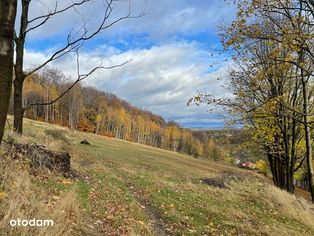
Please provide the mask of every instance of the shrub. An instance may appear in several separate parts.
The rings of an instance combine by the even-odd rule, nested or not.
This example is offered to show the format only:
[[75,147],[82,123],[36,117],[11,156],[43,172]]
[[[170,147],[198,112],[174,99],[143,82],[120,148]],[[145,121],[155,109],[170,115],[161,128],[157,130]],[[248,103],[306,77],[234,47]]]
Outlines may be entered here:
[[268,171],[269,173],[269,168],[266,162],[267,161],[262,160],[258,160],[257,162],[256,160],[255,167],[259,172],[265,174],[263,175],[267,175]]

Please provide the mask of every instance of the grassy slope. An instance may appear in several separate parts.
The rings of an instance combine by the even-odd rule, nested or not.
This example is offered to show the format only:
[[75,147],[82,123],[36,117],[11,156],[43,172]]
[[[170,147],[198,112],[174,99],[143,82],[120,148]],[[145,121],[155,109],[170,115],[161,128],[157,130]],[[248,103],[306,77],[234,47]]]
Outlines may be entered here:
[[[153,148],[138,144],[62,129],[62,135],[55,138],[44,133],[45,129],[60,129],[59,127],[33,121],[26,120],[26,133],[28,137],[23,141],[44,143],[52,149],[64,149],[70,152],[73,166],[85,177],[78,180],[55,180],[37,181],[39,186],[55,195],[74,190],[79,200],[82,217],[76,235],[110,235],[115,234],[168,235],[314,235],[313,212],[309,204],[275,188],[263,182],[263,178],[254,173],[207,161],[195,159],[185,155]],[[203,184],[202,179],[216,179],[219,183],[221,176],[238,178],[242,181],[232,181],[227,184],[227,188],[219,188]],[[87,138],[93,145],[87,146],[78,144],[82,138]],[[69,140],[69,145],[59,140]]]

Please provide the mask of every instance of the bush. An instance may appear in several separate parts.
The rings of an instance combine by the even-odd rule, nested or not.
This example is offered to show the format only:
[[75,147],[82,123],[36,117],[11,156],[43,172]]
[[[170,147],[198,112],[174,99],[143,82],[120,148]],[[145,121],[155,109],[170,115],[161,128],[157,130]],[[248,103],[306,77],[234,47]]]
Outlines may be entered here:
[[268,172],[269,174],[269,168],[266,162],[267,161],[262,160],[258,160],[257,162],[256,160],[255,167],[259,172],[265,174],[263,175],[267,175]]

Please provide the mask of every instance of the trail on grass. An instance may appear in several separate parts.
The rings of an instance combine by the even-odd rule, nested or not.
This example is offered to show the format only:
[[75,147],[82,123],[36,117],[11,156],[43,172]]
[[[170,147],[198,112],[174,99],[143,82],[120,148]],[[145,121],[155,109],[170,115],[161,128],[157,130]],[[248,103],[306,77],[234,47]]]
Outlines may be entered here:
[[150,222],[153,230],[153,234],[162,236],[167,235],[167,232],[165,224],[157,208],[151,205],[148,198],[144,196],[142,192],[140,190],[134,189],[136,188],[130,184],[132,183],[128,183],[126,186],[128,187],[129,191],[139,204],[144,211],[150,220]]

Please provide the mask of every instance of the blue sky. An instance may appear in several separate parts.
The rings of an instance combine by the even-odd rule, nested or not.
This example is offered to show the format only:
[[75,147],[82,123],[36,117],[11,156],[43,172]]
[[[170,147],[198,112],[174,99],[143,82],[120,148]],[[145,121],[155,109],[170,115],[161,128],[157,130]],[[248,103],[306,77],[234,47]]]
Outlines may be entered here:
[[[217,79],[225,76],[228,69],[227,55],[217,53],[221,48],[218,35],[220,26],[231,22],[235,15],[235,10],[233,5],[222,0],[134,0],[129,2],[123,1],[115,3],[112,14],[109,19],[108,23],[126,14],[130,3],[132,15],[139,15],[144,8],[145,15],[136,19],[127,19],[109,28],[87,43],[80,50],[80,57],[81,71],[88,71],[100,62],[109,65],[118,64],[132,58],[132,61],[123,67],[112,70],[99,71],[85,81],[84,83],[105,91],[114,93],[132,104],[160,115],[169,120],[173,120],[185,127],[224,127],[224,113],[220,110],[215,110],[209,113],[206,106],[187,106],[187,101],[198,91],[206,92],[218,96],[230,96],[222,87],[223,81]],[[69,32],[81,32],[82,21],[84,17],[86,28],[91,32],[99,23],[104,11],[102,0],[93,0],[81,7],[51,19],[43,26],[28,35],[25,67],[30,67],[45,61],[53,51],[61,47],[64,43]],[[68,76],[75,77],[76,73],[76,60],[74,55],[69,54],[53,62],[51,66],[57,67],[64,71]],[[31,11],[29,19],[44,14],[55,6],[55,1],[47,0],[32,0],[31,5]],[[70,0],[60,1],[58,6],[62,8],[71,2]],[[218,62],[212,69],[211,64]]]

